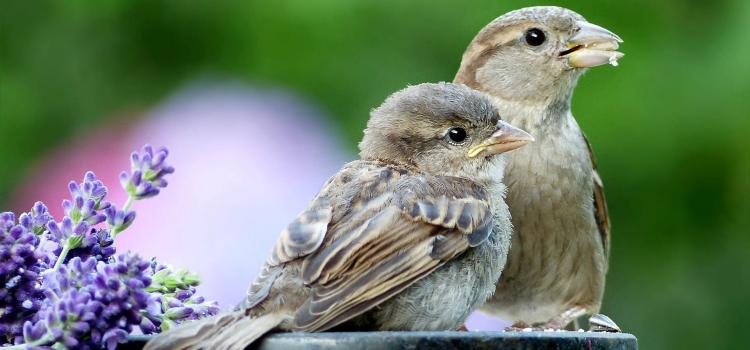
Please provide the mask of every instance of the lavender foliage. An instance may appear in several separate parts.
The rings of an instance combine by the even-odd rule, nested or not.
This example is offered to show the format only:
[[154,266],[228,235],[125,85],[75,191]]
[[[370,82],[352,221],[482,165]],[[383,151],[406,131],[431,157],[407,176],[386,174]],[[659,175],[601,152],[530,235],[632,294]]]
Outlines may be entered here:
[[165,330],[179,323],[215,314],[219,311],[217,305],[195,294],[195,288],[199,283],[197,276],[185,270],[175,270],[152,260],[146,261],[131,253],[116,255],[115,238],[133,223],[136,213],[129,208],[133,201],[155,196],[167,183],[164,177],[175,169],[165,163],[169,152],[164,148],[155,151],[147,144],[140,153],[133,153],[131,157],[131,173],[122,172],[121,179],[129,198],[121,209],[106,200],[107,188],[92,172],[87,172],[81,183],[71,182],[68,187],[71,197],[62,202],[64,216],[57,222],[43,203],[37,202],[28,213],[21,213],[17,222],[13,212],[0,213],[0,344],[11,345],[15,348],[40,348],[113,349],[133,331],[148,334]]
[[219,310],[217,303],[213,301],[207,301],[201,296],[195,295],[196,287],[200,282],[198,276],[183,269],[175,269],[152,261],[152,283],[146,290],[161,296],[161,314],[147,314],[150,320],[163,331],[167,330],[181,323],[217,314]]

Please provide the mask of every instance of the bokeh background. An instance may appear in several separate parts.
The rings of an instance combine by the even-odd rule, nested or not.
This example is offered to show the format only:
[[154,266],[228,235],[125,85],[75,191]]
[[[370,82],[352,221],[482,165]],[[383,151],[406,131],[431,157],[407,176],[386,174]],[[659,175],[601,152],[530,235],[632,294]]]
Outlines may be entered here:
[[595,68],[579,81],[572,109],[597,152],[613,222],[612,256],[603,311],[636,336],[644,349],[728,349],[744,347],[750,305],[750,19],[750,2],[742,0],[696,1],[496,1],[350,1],[346,0],[228,1],[19,1],[0,0],[0,209],[26,211],[38,198],[55,207],[66,194],[64,184],[92,168],[108,185],[115,201],[123,199],[115,177],[127,164],[127,153],[146,142],[170,147],[176,172],[162,196],[135,204],[140,216],[117,246],[201,272],[204,282],[203,293],[228,307],[241,297],[277,234],[342,163],[353,158],[369,111],[389,94],[409,84],[452,80],[465,47],[479,29],[503,12],[530,5],[557,4],[570,8],[623,37],[621,66]]

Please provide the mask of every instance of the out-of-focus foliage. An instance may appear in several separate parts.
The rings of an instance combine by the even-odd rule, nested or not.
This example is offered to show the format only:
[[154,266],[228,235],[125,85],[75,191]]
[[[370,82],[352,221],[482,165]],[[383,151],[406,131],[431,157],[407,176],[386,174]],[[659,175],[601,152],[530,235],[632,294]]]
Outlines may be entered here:
[[[223,1],[0,1],[0,206],[38,157],[102,118],[115,118],[127,111],[147,108],[187,81],[204,76],[219,76],[265,86],[291,89],[324,107],[353,150],[370,111],[390,93],[408,84],[452,79],[466,45],[482,26],[505,11],[533,4],[526,1],[351,1],[347,0]],[[604,310],[626,330],[638,335],[644,349],[741,348],[750,304],[750,214],[750,44],[750,2],[741,0],[705,1],[550,1],[570,8],[624,37],[622,66],[595,68],[580,81],[574,100],[574,111],[597,151],[613,221],[612,257]]]

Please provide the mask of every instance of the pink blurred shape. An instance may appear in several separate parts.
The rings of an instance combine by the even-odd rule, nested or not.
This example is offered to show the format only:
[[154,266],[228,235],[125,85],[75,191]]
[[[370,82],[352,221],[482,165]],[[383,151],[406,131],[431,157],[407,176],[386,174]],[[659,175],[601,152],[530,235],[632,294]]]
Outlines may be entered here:
[[327,179],[352,156],[346,154],[319,114],[308,105],[285,93],[261,91],[237,86],[215,86],[197,85],[180,92],[131,126],[119,123],[107,124],[77,139],[70,145],[61,147],[39,163],[15,196],[13,210],[28,210],[36,199],[46,202],[58,220],[62,214],[59,203],[68,196],[66,183],[71,180],[80,181],[85,170],[92,169],[108,186],[110,200],[121,205],[126,198],[117,179],[119,171],[129,168],[129,154],[144,143],[170,148],[169,163],[177,169],[168,179],[170,185],[156,197],[133,203],[138,215],[133,225],[118,238],[116,244],[118,251],[132,250],[146,257],[156,256],[160,261],[199,273],[203,282],[199,289],[200,294],[217,301],[225,308],[232,306],[242,298],[249,283],[257,273],[281,230],[303,209]]

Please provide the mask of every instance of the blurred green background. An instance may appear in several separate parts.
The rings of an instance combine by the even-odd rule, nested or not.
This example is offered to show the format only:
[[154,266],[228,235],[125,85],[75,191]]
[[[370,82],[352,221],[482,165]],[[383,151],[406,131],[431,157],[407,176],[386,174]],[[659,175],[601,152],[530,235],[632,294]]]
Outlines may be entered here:
[[353,152],[370,110],[392,92],[412,83],[452,80],[465,47],[479,29],[500,14],[526,5],[556,4],[573,9],[624,38],[621,66],[594,68],[579,82],[572,109],[596,149],[613,220],[612,259],[603,311],[614,318],[624,330],[637,334],[643,349],[742,349],[750,301],[750,2],[742,0],[704,1],[554,1],[542,3],[525,1],[290,1],[0,1],[0,207],[35,160],[103,118],[115,118],[123,112],[150,108],[186,82],[205,76],[219,76],[258,85],[293,90],[325,109]]

